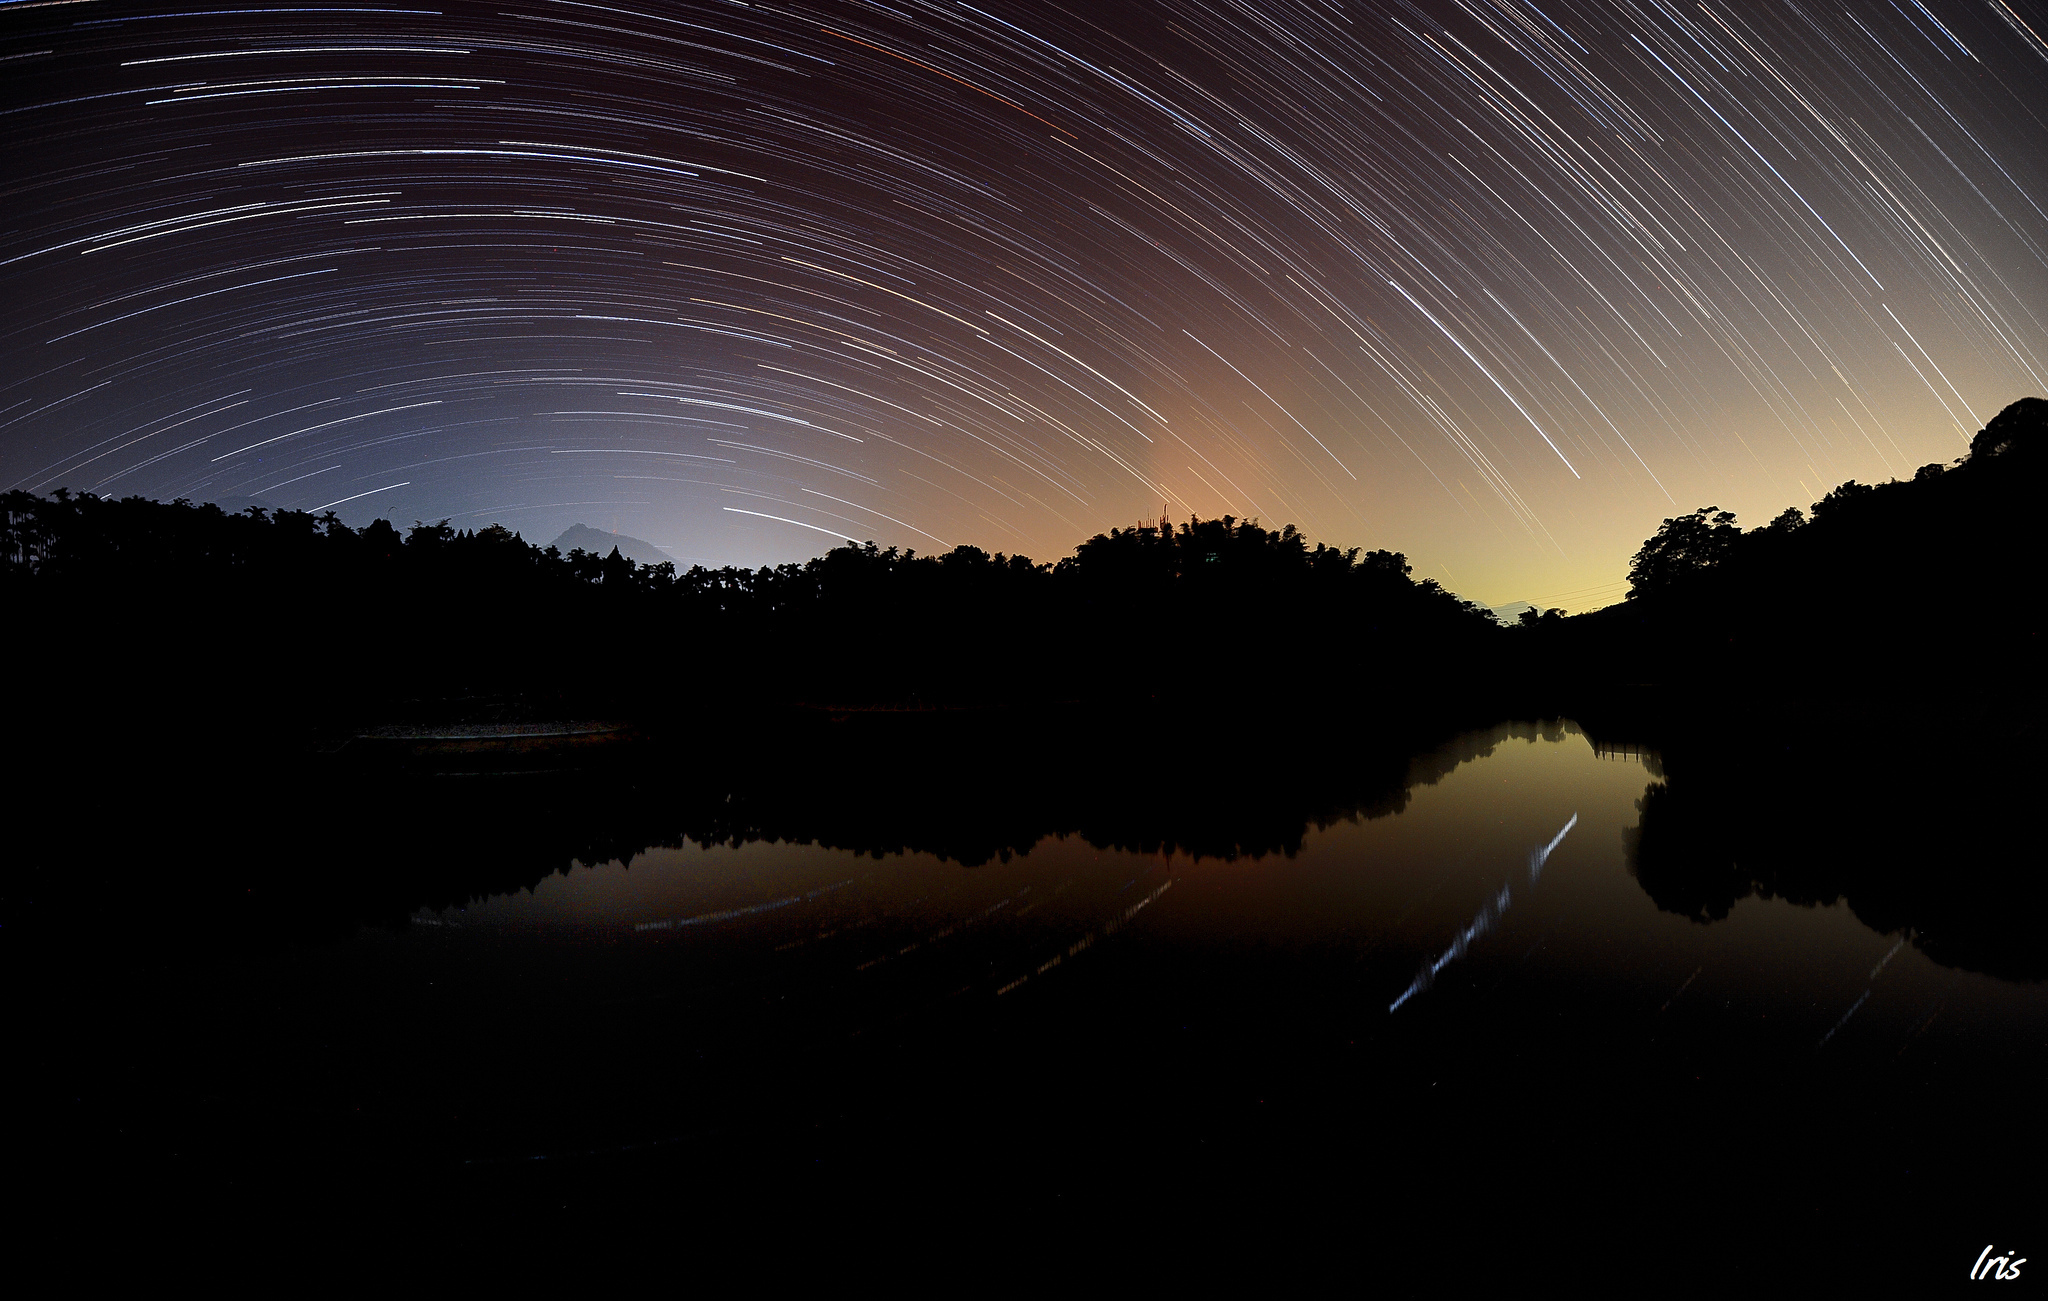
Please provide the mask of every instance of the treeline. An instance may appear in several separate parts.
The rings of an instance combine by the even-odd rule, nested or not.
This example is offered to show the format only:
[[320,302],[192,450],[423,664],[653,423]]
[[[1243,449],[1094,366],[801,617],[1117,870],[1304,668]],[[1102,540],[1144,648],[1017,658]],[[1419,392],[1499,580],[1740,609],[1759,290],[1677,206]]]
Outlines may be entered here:
[[175,702],[254,719],[341,722],[469,705],[668,716],[735,704],[985,704],[1052,700],[1238,702],[1354,695],[1468,668],[1501,631],[1487,612],[1422,579],[1399,553],[1313,546],[1297,531],[1229,517],[1110,530],[1054,565],[963,546],[938,556],[849,544],[807,562],[753,570],[636,565],[621,556],[538,548],[498,525],[468,532],[421,522],[403,533],[383,519],[357,531],[334,517],[59,494],[47,499],[18,491],[0,499],[0,596],[16,617],[17,677],[44,683],[40,698],[54,710],[161,712]]
[[936,556],[848,543],[806,563],[748,570],[636,565],[622,556],[535,547],[501,526],[458,531],[443,523],[350,528],[334,516],[16,492],[0,497],[0,597],[11,618],[4,650],[30,716],[120,728],[139,716],[297,728],[476,710],[677,719],[791,704],[843,706],[1089,702],[1231,710],[1241,706],[1596,713],[1630,685],[1703,701],[1830,699],[1858,709],[1968,700],[2006,714],[2040,658],[2039,517],[2048,400],[2015,402],[1975,437],[1968,456],[1889,484],[1848,484],[1751,531],[1713,506],[1667,520],[1634,558],[1627,601],[1586,615],[1533,614],[1512,634],[1387,551],[1340,550],[1234,517],[1111,529],[1053,565],[964,546]]
[[2041,509],[2048,430],[2048,401],[2028,397],[2009,406],[1976,435],[1963,459],[1924,466],[1910,479],[1873,485],[1845,482],[1805,512],[1790,508],[1763,527],[1743,531],[1733,514],[1712,506],[1666,520],[1633,559],[1627,600],[1577,617],[1525,615],[1521,654],[1528,674],[1566,697],[1593,697],[1617,685],[1646,684],[1717,707],[1729,701],[1832,703],[1844,711],[1893,711],[1903,722],[1921,714],[1971,710],[2012,720],[2037,707],[2043,607]]

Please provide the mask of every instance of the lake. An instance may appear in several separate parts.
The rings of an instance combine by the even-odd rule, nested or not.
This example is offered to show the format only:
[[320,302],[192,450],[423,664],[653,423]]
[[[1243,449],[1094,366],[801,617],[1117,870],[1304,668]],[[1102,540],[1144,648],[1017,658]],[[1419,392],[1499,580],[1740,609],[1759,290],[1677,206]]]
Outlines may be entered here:
[[[1694,823],[1644,826],[1666,784],[1657,753],[1596,744],[1573,722],[1481,728],[1426,747],[1366,795],[1284,812],[1234,842],[1214,816],[1185,838],[1164,822],[1137,836],[1024,828],[970,865],[928,851],[689,837],[548,873],[532,884],[327,933],[289,910],[240,922],[265,942],[172,941],[129,966],[104,951],[41,971],[56,1023],[28,1033],[76,1096],[61,1102],[84,1150],[113,1151],[153,1190],[381,1185],[440,1206],[484,1207],[503,1224],[681,1205],[713,1217],[736,1189],[837,1221],[882,1189],[908,1189],[950,1213],[1168,1219],[1185,1233],[1207,1212],[1322,1226],[1323,1245],[1373,1251],[1380,1276],[1428,1275],[1448,1252],[1514,1273],[1586,1262],[1734,1281],[1849,1274],[1962,1276],[1985,1244],[2043,1248],[2037,1175],[2048,987],[2009,959],[1936,961],[1966,942],[1863,921],[1857,887],[1812,903],[1696,884]],[[544,775],[431,778],[429,788],[543,789]],[[86,969],[92,994],[58,992]]]

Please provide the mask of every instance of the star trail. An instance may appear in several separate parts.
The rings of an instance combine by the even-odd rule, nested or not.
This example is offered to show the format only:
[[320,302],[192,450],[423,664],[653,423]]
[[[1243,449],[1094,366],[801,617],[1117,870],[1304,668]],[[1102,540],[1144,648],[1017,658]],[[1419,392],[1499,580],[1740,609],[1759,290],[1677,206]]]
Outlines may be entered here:
[[1627,558],[1662,518],[1712,501],[1756,524],[1847,479],[1884,480],[1963,454],[1969,435],[2010,400],[2048,391],[2048,10],[2013,0],[1863,0],[1844,6],[1644,0],[1125,3],[533,4],[194,8],[67,0],[0,6],[0,126],[7,144],[0,254],[0,485],[213,501],[244,497],[345,518],[502,523],[542,542],[577,520],[652,540],[687,566],[799,560],[845,537],[931,551],[967,544],[1054,560],[1087,534],[1166,513],[1296,522],[1317,541],[1407,551],[1423,574],[1477,600],[1591,608],[1620,598]]

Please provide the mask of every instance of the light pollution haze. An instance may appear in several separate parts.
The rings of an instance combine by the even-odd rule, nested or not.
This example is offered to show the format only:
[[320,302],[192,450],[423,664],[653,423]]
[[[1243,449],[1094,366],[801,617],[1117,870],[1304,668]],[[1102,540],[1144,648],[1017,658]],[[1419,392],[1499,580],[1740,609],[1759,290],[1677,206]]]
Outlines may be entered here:
[[960,543],[1055,560],[1088,534],[1161,514],[1256,517],[1340,546],[1388,547],[1469,598],[1591,608],[1620,598],[1627,559],[1662,517],[1713,502],[1756,524],[1847,479],[1884,480],[1963,453],[1969,434],[2012,399],[2048,392],[2048,12],[2013,0],[1873,0],[1842,6],[1629,0],[1104,4],[542,3],[209,9],[80,1],[0,7],[0,103],[9,148],[0,254],[0,484],[175,499],[249,495],[350,520],[500,522],[542,542],[577,520],[655,541],[687,564],[779,564],[851,538],[934,552]]

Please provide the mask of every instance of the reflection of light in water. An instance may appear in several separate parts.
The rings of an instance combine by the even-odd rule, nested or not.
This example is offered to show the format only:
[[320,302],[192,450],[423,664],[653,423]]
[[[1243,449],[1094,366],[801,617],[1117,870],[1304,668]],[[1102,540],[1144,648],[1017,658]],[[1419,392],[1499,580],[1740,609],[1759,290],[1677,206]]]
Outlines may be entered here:
[[763,913],[810,900],[852,884],[851,878],[800,895],[751,906],[682,918],[635,924],[635,931],[667,930],[712,923]]
[[1564,826],[1550,842],[1539,850],[1532,851],[1530,857],[1530,880],[1532,885],[1537,881],[1548,858],[1575,825],[1579,815],[1575,812]]
[[1660,1008],[1657,1015],[1661,1016],[1691,984],[1695,982],[1704,969],[1703,965],[1697,967],[1687,979]]
[[1867,1000],[1870,996],[1870,990],[1866,989],[1860,997],[1834,1026],[1822,1038],[1816,1046],[1816,1051],[1825,1046]]
[[[1438,958],[1424,966],[1410,985],[1389,1007],[1390,1014],[1415,995],[1431,987],[1435,977],[1444,967],[1464,954],[1472,943],[1490,932],[1510,905],[1512,891],[1505,883],[1496,896],[1484,904],[1473,920]],[[1533,885],[1547,859],[1576,824],[1578,817],[1576,811],[1548,844],[1529,853],[1530,878]]]
[[[1862,995],[1821,1039],[1815,1046],[1815,1052],[1825,1046],[1870,997],[1872,991],[1867,988]],[[1902,936],[1883,956],[1870,972],[1869,979],[1874,981],[1907,942]],[[1918,1031],[1908,1039],[1917,1036]]]
[[1020,977],[998,988],[997,996],[1007,994],[1028,981],[1034,975],[1042,975],[1060,964],[1067,958],[1075,956],[1092,946],[1097,940],[1113,934],[1166,892],[1176,882],[1169,880],[1140,901],[1126,909],[1117,917],[1113,918],[1098,931],[1092,931],[1043,963],[1033,972]]
[[1894,1055],[1894,1060],[1902,1056],[1913,1043],[1932,1026],[1942,1010],[1943,1000],[1937,998],[1931,1006],[1928,1015],[1907,1035],[1905,1040]]
[[1028,885],[983,910],[965,922],[944,928],[924,940],[915,941],[891,954],[886,954],[862,963],[854,969],[858,972],[866,970],[898,957],[904,956],[928,944],[935,943],[985,920],[1017,899],[1030,892],[1032,887]]

